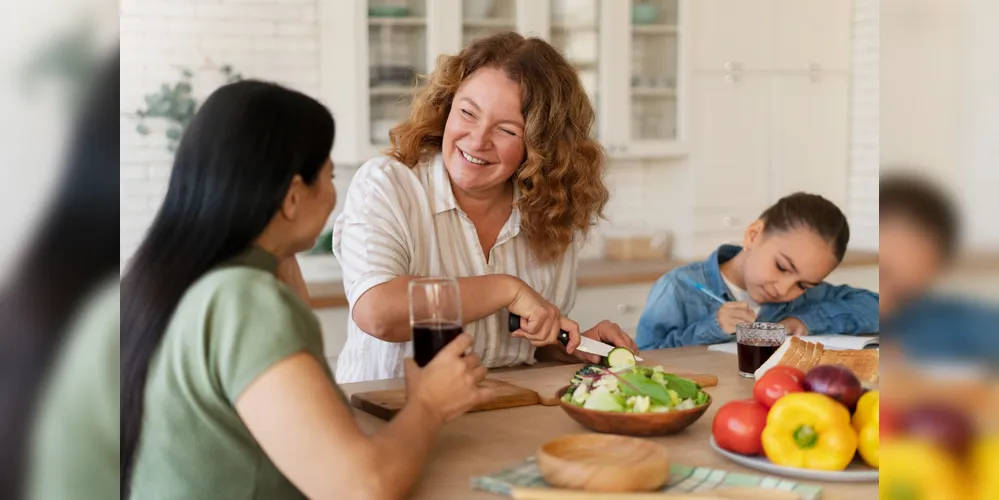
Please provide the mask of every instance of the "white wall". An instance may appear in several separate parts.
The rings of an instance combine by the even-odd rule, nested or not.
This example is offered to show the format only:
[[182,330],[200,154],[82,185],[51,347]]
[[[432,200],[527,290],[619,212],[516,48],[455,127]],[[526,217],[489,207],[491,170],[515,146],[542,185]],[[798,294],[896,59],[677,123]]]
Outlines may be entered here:
[[851,79],[851,96],[850,169],[848,192],[848,205],[845,209],[851,224],[851,249],[878,249],[878,189],[880,165],[879,67],[880,59],[879,0],[854,0],[854,14]]
[[964,11],[964,39],[963,50],[964,87],[962,108],[961,112],[964,136],[967,141],[966,169],[962,178],[968,209],[966,224],[969,229],[967,242],[970,247],[992,251],[999,251],[999,223],[995,223],[999,210],[999,123],[999,45],[999,3],[994,0],[969,0]]
[[[318,37],[316,18],[316,0],[218,0],[211,2],[200,0],[122,0],[120,24],[121,36],[121,123],[120,234],[121,256],[123,260],[133,252],[165,194],[171,165],[171,156],[165,147],[166,141],[161,132],[144,138],[135,132],[135,120],[129,115],[144,104],[144,94],[156,91],[162,83],[173,83],[179,79],[178,67],[201,68],[208,58],[217,65],[228,63],[245,76],[273,80],[315,96],[319,90]],[[204,95],[221,83],[215,71],[200,71],[194,93]]]
[[999,207],[999,169],[996,165],[999,155],[999,68],[996,63],[999,46],[999,3],[992,0],[883,0],[881,7],[881,33],[882,57],[881,78],[882,162],[886,167],[897,165],[929,176],[949,191],[960,205],[965,226],[965,243],[970,251],[999,251],[999,226],[995,222]]

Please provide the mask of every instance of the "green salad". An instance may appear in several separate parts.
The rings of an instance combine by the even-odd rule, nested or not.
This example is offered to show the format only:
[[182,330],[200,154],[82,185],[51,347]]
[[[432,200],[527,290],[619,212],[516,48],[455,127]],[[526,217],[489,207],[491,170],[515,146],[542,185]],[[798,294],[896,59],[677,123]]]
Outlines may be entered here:
[[[651,413],[690,409],[707,403],[709,396],[693,381],[665,372],[661,366],[651,367],[635,365],[633,355],[630,362],[611,363],[609,367],[592,364],[585,366],[575,373],[568,389],[562,397],[563,402],[588,409],[602,411],[640,413]],[[607,356],[612,361],[617,361],[616,356]]]

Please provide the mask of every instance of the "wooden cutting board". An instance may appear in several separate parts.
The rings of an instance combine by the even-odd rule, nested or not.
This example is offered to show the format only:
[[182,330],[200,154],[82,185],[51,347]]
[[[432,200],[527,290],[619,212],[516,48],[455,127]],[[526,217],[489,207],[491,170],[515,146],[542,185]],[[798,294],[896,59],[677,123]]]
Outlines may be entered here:
[[[496,392],[496,396],[486,402],[473,407],[472,412],[500,409],[538,404],[541,398],[537,392],[502,381],[493,379],[486,379],[479,385],[493,388]],[[406,400],[405,389],[375,391],[355,394],[351,396],[351,405],[384,420],[390,420],[404,405]]]

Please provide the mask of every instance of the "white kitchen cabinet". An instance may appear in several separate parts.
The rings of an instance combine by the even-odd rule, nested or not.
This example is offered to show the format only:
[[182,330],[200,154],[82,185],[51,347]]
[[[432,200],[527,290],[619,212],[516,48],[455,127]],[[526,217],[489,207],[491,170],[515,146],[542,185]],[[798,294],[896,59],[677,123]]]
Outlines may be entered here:
[[349,309],[345,307],[333,307],[313,310],[319,320],[322,331],[324,347],[324,354],[332,368],[335,369],[336,361],[342,349],[347,337],[347,326]]
[[545,38],[561,51],[577,70],[582,84],[591,98],[597,117],[595,134],[611,158],[622,159],[669,158],[686,154],[686,140],[687,54],[689,31],[689,0],[552,0],[540,1],[526,0],[522,5],[523,17],[530,20],[522,24],[522,33]]
[[692,28],[694,43],[692,67],[696,71],[752,72],[757,71],[848,71],[850,66],[849,48],[851,41],[852,2],[848,0],[695,0],[692,14]]
[[694,38],[689,165],[692,170],[694,222],[689,234],[688,258],[703,258],[724,241],[741,241],[743,231],[764,209],[782,197],[800,190],[825,196],[846,212],[848,179],[851,1],[835,0],[698,0],[692,4]]
[[687,125],[686,102],[688,98],[688,53],[690,42],[689,0],[602,0],[601,5],[602,20],[606,27],[601,56],[605,78],[603,121],[602,141],[611,157],[626,159],[666,158],[687,155]]
[[[319,5],[321,98],[339,120],[333,158],[347,164],[360,164],[387,149],[389,129],[405,117],[416,75],[431,72],[439,54],[456,54],[473,39],[500,31],[515,30],[527,36],[541,36],[560,49],[574,66],[598,116],[594,132],[610,157],[626,159],[665,158],[686,154],[686,118],[690,0],[354,0],[347,2],[320,0]],[[395,16],[385,9],[406,9]]]
[[388,143],[388,130],[405,116],[416,75],[428,73],[433,66],[437,55],[449,48],[460,44],[460,24],[452,20],[460,9],[460,0],[361,0],[346,2],[323,0],[318,2],[320,42],[320,78],[321,98],[339,120],[333,154],[335,160],[350,164],[362,163],[384,150]]
[[698,71],[748,71],[773,69],[772,51],[773,11],[772,0],[695,0],[692,13],[693,23],[691,27],[694,41],[693,58],[693,70]]
[[819,73],[814,75],[783,75],[773,79],[774,91],[774,120],[771,143],[773,158],[771,172],[773,198],[798,191],[821,194],[846,212],[849,160],[849,117],[848,113],[849,93],[849,78],[842,74]]
[[773,15],[775,20],[773,33],[774,69],[790,71],[848,71],[850,67],[850,50],[852,27],[852,0],[767,0],[772,2]]
[[770,161],[770,147],[771,83],[769,79],[756,75],[743,75],[699,74],[694,77],[692,105],[693,111],[691,137],[692,150],[696,167],[694,171],[696,208],[759,207],[769,199],[768,176]]
[[641,283],[637,284],[584,287],[578,288],[575,304],[568,316],[578,323],[582,331],[591,328],[601,321],[608,320],[618,324],[624,331],[633,337],[635,336],[639,320],[653,283]]

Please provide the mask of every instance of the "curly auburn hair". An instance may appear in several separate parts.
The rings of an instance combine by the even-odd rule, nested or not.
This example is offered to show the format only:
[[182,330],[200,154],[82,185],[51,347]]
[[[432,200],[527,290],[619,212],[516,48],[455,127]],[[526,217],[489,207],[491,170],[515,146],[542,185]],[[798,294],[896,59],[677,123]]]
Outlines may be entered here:
[[507,31],[476,40],[455,56],[443,55],[438,58],[435,71],[425,79],[425,84],[415,90],[407,119],[391,130],[389,155],[411,168],[441,150],[445,126],[456,93],[463,81],[479,69],[485,67],[498,68],[522,87],[522,113],[525,119],[524,145],[526,149],[525,160],[512,177],[522,193],[517,205],[521,213],[521,229],[528,239],[535,258],[542,262],[550,262],[561,258],[573,240],[575,233],[587,234],[597,217],[601,217],[610,194],[603,181],[604,150],[590,135],[595,119],[595,113],[575,70],[556,49],[543,40]]

